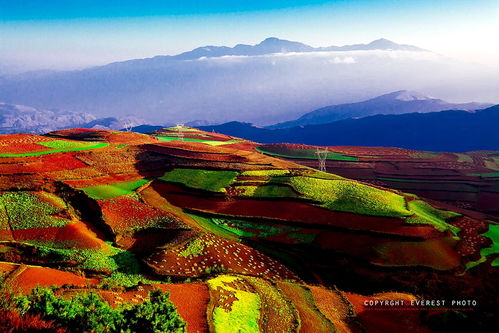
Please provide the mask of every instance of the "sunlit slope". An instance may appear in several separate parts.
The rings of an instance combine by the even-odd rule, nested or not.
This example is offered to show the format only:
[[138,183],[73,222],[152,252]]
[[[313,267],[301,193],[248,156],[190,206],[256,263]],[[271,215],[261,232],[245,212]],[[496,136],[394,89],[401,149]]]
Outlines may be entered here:
[[[42,136],[28,135],[0,136],[0,257],[14,286],[23,288],[22,274],[12,273],[27,264],[38,269],[60,269],[61,275],[51,270],[45,285],[69,283],[90,288],[117,290],[119,296],[124,289],[197,279],[206,287],[186,283],[185,288],[208,288],[210,296],[205,326],[193,318],[192,327],[200,326],[222,332],[232,325],[244,325],[249,330],[264,327],[265,321],[274,316],[272,301],[287,315],[280,324],[296,331],[320,319],[322,331],[331,331],[331,327],[349,327],[344,315],[329,313],[322,303],[335,297],[328,288],[345,288],[356,297],[391,290],[423,294],[418,296],[447,296],[456,285],[466,286],[467,294],[494,292],[489,283],[476,284],[497,266],[497,239],[494,225],[414,195],[325,173],[259,152],[255,143],[219,134],[204,132],[189,128],[169,128],[147,135],[134,133],[97,130],[64,130]],[[36,275],[31,274],[25,290],[36,285]],[[436,283],[424,291],[421,283],[430,279]],[[369,322],[388,326],[384,316]],[[226,307],[227,297],[233,298],[230,312]],[[304,287],[306,283],[315,283],[322,287]],[[181,309],[184,301],[179,297],[176,301]]]

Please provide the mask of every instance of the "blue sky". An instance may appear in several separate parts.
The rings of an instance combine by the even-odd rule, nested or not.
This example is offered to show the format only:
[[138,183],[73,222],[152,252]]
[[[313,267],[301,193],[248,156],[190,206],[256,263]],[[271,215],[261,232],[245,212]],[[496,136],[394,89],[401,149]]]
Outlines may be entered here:
[[220,1],[194,1],[190,0],[176,1],[145,1],[141,0],[125,1],[110,0],[106,1],[98,0],[55,0],[49,1],[29,0],[15,1],[3,7],[4,16],[9,20],[44,19],[103,18],[114,17],[135,17],[165,15],[195,15],[263,11],[287,8],[310,6],[334,2],[339,3],[347,1],[329,1],[317,0],[301,1],[293,0],[277,1],[273,0],[261,1],[250,1],[246,0],[232,1],[228,0]]
[[339,45],[368,42],[383,37],[401,43],[412,44],[459,59],[499,66],[499,48],[496,41],[499,31],[499,1],[486,0],[398,1],[319,1],[277,0],[257,1],[185,1],[109,0],[105,1],[89,0],[37,0],[0,0],[0,68],[8,66],[22,70],[47,68],[62,69],[78,68],[134,58],[140,58],[163,54],[175,54],[203,45],[225,45],[232,46],[238,43],[254,44],[270,36],[299,41],[315,46]]

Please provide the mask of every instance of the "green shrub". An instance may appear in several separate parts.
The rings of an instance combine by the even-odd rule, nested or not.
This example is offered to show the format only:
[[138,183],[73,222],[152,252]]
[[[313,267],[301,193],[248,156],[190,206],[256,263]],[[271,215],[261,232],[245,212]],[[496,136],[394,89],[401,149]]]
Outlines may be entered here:
[[20,312],[22,316],[39,316],[44,320],[52,321],[56,325],[67,329],[71,332],[93,332],[97,333],[112,332],[139,332],[150,333],[171,332],[180,333],[186,331],[186,324],[178,313],[176,308],[169,298],[169,294],[158,290],[152,291],[143,303],[135,305],[129,305],[115,309],[93,292],[76,295],[67,299],[60,296],[56,296],[52,289],[36,287],[29,295],[15,296],[12,307]]
[[114,309],[107,303],[103,301],[94,293],[77,295],[68,300],[61,297],[57,297],[51,289],[43,288],[35,288],[28,296],[16,296],[14,299],[15,305],[20,311],[22,315],[38,315],[47,320],[52,320],[57,324],[63,327],[67,327],[71,332],[119,332],[120,328],[125,326],[125,320],[123,315],[119,309]]
[[178,256],[183,257],[187,257],[191,256],[195,257],[199,256],[204,253],[203,252],[206,244],[207,245],[212,245],[213,242],[207,241],[203,241],[202,239],[196,238],[187,244],[185,249],[178,254]]
[[144,302],[124,310],[123,313],[125,320],[127,329],[131,330],[131,332],[152,333],[160,333],[165,332],[180,333],[186,331],[186,324],[178,313],[176,308],[173,303],[169,300],[169,293],[164,293],[158,290],[156,290],[151,292],[148,299]]

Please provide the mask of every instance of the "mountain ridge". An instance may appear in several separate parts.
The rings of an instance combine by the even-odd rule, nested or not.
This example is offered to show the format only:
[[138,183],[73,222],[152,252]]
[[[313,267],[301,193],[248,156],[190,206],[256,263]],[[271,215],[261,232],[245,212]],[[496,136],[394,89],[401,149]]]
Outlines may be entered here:
[[372,50],[393,50],[416,51],[422,52],[427,50],[411,45],[401,44],[382,38],[373,41],[367,44],[354,44],[341,46],[313,47],[304,43],[282,39],[274,37],[268,37],[259,43],[254,45],[246,44],[238,44],[233,47],[209,45],[198,47],[192,50],[173,55],[158,55],[153,57],[138,59],[132,59],[124,61],[111,63],[103,66],[116,65],[133,62],[139,62],[169,60],[193,60],[206,57],[239,56],[255,56],[278,53],[303,52],[318,52],[339,51]]
[[346,119],[324,124],[278,129],[258,128],[248,123],[236,122],[231,122],[215,126],[199,127],[203,130],[216,132],[265,143],[275,143],[282,142],[326,146],[357,146],[396,147],[420,150],[435,151],[462,152],[477,150],[499,150],[499,134],[496,127],[499,120],[499,104],[489,108],[477,111],[473,113],[461,110],[452,110],[424,113],[410,113],[398,115],[380,115],[370,116],[358,119]]
[[121,118],[112,117],[98,118],[93,114],[86,112],[77,112],[54,109],[41,109],[24,105],[12,104],[0,102],[0,134],[23,133],[44,133],[57,130],[74,127],[87,128],[112,129],[116,130],[128,127],[137,126],[143,124],[143,121],[134,117],[119,117]]
[[350,118],[358,118],[380,114],[401,114],[417,112],[420,113],[435,112],[447,110],[459,110],[472,111],[492,106],[493,104],[472,102],[466,103],[450,103],[440,99],[424,95],[418,92],[407,90],[401,90],[385,94],[366,100],[358,102],[333,105],[323,107],[307,113],[297,119],[272,125],[266,127],[271,129],[284,128],[289,128],[298,126],[322,124]]
[[[474,67],[470,70],[430,52],[394,51],[390,43],[384,40],[378,41],[365,48],[384,47],[388,50],[325,52],[290,52],[310,49],[306,45],[277,39],[268,39],[257,46],[236,45],[239,54],[279,52],[285,49],[286,53],[275,53],[263,56],[238,56],[202,57],[208,55],[234,54],[233,48],[221,49],[219,54],[208,48],[199,49],[196,54],[182,55],[186,60],[175,60],[170,56],[129,61],[75,71],[48,72],[0,78],[0,100],[12,104],[22,104],[44,109],[57,109],[91,113],[99,117],[121,117],[130,113],[156,124],[187,122],[204,119],[212,123],[221,123],[229,120],[246,121],[263,125],[269,125],[298,118],[305,112],[315,110],[323,106],[350,102],[402,88],[417,89],[450,99],[497,101],[495,81],[498,76],[488,71],[482,73],[480,68]],[[460,82],[459,88],[454,87],[456,82]],[[491,80],[486,79],[481,76],[486,74]],[[358,45],[347,47],[360,49]]]

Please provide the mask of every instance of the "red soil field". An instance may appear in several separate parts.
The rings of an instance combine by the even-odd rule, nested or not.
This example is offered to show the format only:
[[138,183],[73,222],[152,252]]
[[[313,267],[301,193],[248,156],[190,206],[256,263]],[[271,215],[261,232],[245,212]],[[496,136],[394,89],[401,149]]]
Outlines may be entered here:
[[43,173],[59,171],[64,171],[87,167],[85,164],[70,154],[50,154],[48,155],[38,156],[27,158],[0,158],[0,174],[25,173]]
[[[368,294],[373,290],[411,290],[415,293],[425,292],[425,284],[431,286],[431,296],[446,297],[462,285],[461,295],[481,297],[495,288],[487,278],[490,274],[490,260],[464,274],[464,264],[479,259],[481,249],[490,246],[490,240],[481,235],[488,230],[487,214],[460,211],[464,216],[447,221],[461,229],[459,242],[427,225],[409,225],[402,219],[330,211],[309,200],[245,198],[237,195],[212,194],[153,179],[174,168],[186,167],[244,171],[251,170],[285,169],[298,173],[307,169],[292,162],[263,155],[253,149],[259,145],[248,141],[219,146],[183,141],[160,142],[156,137],[127,132],[76,129],[54,132],[47,136],[24,135],[0,136],[0,145],[19,145],[18,149],[34,149],[35,143],[60,138],[75,140],[109,142],[109,146],[98,150],[61,153],[41,156],[0,159],[0,190],[43,191],[54,193],[66,202],[68,209],[54,214],[73,221],[64,227],[10,231],[8,225],[0,223],[0,240],[38,241],[50,246],[60,245],[100,251],[110,250],[107,241],[127,252],[120,252],[127,261],[130,256],[146,262],[142,277],[154,279],[208,278],[222,272],[238,274],[243,282],[237,287],[257,293],[262,303],[260,326],[280,331],[293,327],[297,315],[301,316],[302,332],[339,331],[400,332],[405,331],[426,332],[419,321],[420,311],[386,311],[364,307],[364,300],[400,297],[410,299],[415,297],[404,294],[386,294],[369,297],[355,294],[357,286]],[[382,178],[399,178],[409,190],[412,182],[418,191],[465,203],[478,202],[488,211],[492,211],[496,192],[490,185],[498,181],[493,175],[477,176],[472,173],[491,173],[496,152],[462,154],[432,153],[389,148],[333,147],[331,151],[358,157],[360,161],[327,161],[328,170],[335,168],[363,181],[370,181],[378,186],[395,184],[399,179],[390,181]],[[170,291],[171,298],[188,324],[188,332],[208,332],[213,305],[230,306],[231,298],[222,298],[221,292],[209,291],[206,283],[164,284],[152,286],[140,282],[137,287],[121,287],[111,291],[98,290],[114,307],[123,302],[140,303],[147,295],[147,291],[155,287]],[[5,272],[7,288],[27,292],[35,286],[74,284],[78,289],[65,289],[67,293],[95,290],[98,279],[83,276],[104,278],[110,272],[90,269],[82,270],[82,276],[45,267],[0,263],[0,271]],[[151,179],[152,183],[142,187],[134,195],[95,201],[83,195],[77,188],[120,183],[139,179]],[[202,216],[236,217],[273,227],[266,230],[249,225],[245,230],[258,236],[246,237],[218,229],[207,220],[193,217],[191,212],[203,212]],[[28,244],[4,244],[5,260],[28,262],[38,260]],[[291,284],[284,279],[300,281],[300,277],[308,282],[343,287],[353,293],[344,293],[313,286]],[[184,137],[226,141],[232,137],[201,132],[191,132]],[[253,181],[256,186],[267,177],[238,177],[237,181]],[[286,296],[286,306],[269,290],[276,287],[280,297]],[[316,160],[295,160],[300,163],[316,167]],[[283,259],[289,268],[269,256]],[[429,188],[442,185],[442,191]],[[259,281],[256,275],[269,279]],[[443,209],[457,211],[451,206]],[[231,226],[237,228],[237,220]]]
[[49,154],[51,155],[46,155],[36,163],[29,165],[31,172],[35,173],[39,172],[46,173],[44,172],[63,171],[70,170],[87,167],[88,166],[70,154],[57,154],[59,155]]
[[[210,161],[236,162],[250,162],[250,160],[242,156],[231,154],[209,153],[203,153],[184,150],[172,149],[167,154],[173,156],[180,158],[187,159],[194,159]],[[168,150],[162,148],[160,152],[163,153],[167,153]]]
[[14,240],[12,233],[10,230],[3,229],[1,230],[0,231],[0,241],[10,241]]
[[192,283],[188,284],[168,285],[154,285],[164,291],[170,292],[170,298],[177,307],[179,313],[187,323],[187,333],[204,332],[208,330],[208,325],[206,315],[206,310],[209,300],[209,291],[207,285],[202,283]]
[[412,300],[416,300],[416,297],[408,294],[396,293],[388,293],[377,295],[370,297],[345,292],[341,292],[353,306],[356,317],[363,327],[369,327],[369,332],[379,333],[394,332],[405,332],[428,333],[432,330],[420,325],[420,321],[421,311],[417,309],[402,311],[395,309],[380,310],[380,309],[366,307],[364,304],[365,301],[376,300],[404,300],[409,303]]
[[461,230],[458,234],[460,239],[456,247],[458,253],[463,257],[473,260],[477,260],[481,257],[480,252],[482,248],[487,247],[489,240],[481,234],[488,230],[488,226],[482,221],[477,221],[468,217],[464,216],[453,221],[452,224]]
[[12,263],[0,262],[0,274],[5,274],[5,276],[7,276],[12,272],[17,269],[19,265],[17,264]]
[[8,134],[6,135],[0,135],[0,145],[8,145],[27,144],[48,141],[53,141],[53,138],[51,138],[44,136],[29,134]]
[[37,286],[48,287],[53,285],[58,286],[62,286],[66,284],[84,287],[100,282],[96,279],[89,279],[75,274],[54,269],[36,266],[18,265],[16,269],[7,277],[4,283],[9,286],[10,290],[16,291],[20,290],[24,293],[28,293]]
[[246,275],[244,279],[258,295],[260,299],[260,314],[259,327],[263,330],[270,332],[289,332],[296,331],[299,324],[297,319],[298,313],[296,309],[284,298],[280,292],[270,280],[258,279]]
[[141,290],[127,291],[98,291],[101,296],[111,305],[114,307],[127,303],[137,304],[143,302],[146,298],[150,290],[157,289],[170,293],[170,299],[175,305],[180,315],[187,323],[187,333],[208,332],[208,325],[206,315],[206,309],[209,302],[209,291],[206,283],[187,283],[185,284],[156,284],[149,286],[145,286],[138,288]]
[[412,237],[429,238],[438,237],[440,233],[430,226],[407,225],[403,219],[362,215],[343,212],[333,212],[327,209],[295,201],[277,200],[269,201],[250,199],[237,199],[228,201],[223,198],[200,196],[192,196],[181,192],[180,186],[156,181],[154,188],[165,196],[175,205],[184,208],[225,215],[244,217],[259,217],[284,221],[324,225],[355,230],[360,230]]
[[202,156],[207,159],[216,158],[215,156],[231,155],[233,159],[244,158],[247,164],[267,164],[272,165],[276,168],[289,168],[296,167],[296,165],[283,160],[268,157],[268,156],[258,153],[251,148],[242,150],[239,147],[231,145],[217,146],[212,146],[196,142],[178,141],[172,141],[168,142],[163,142],[152,145],[147,145],[143,148],[167,155],[171,152],[175,154],[180,154],[181,151],[190,151],[195,155],[185,155],[185,159],[191,156],[198,156],[198,154],[214,153],[209,155]]
[[19,242],[32,240],[51,243],[72,244],[70,246],[85,249],[100,249],[106,247],[105,242],[101,239],[82,222],[77,222],[75,223],[70,223],[60,228],[42,228],[36,229],[14,230],[13,235],[14,239]]
[[148,227],[155,227],[165,229],[177,229],[183,226],[182,222],[172,214],[157,210],[150,206],[129,197],[117,197],[117,198],[99,201],[104,221],[112,228],[115,233],[120,233],[132,230],[136,230]]
[[[158,273],[156,274],[165,275],[194,277],[206,275],[210,270],[219,271],[226,273],[240,273],[263,277],[271,279],[288,279],[299,280],[298,276],[291,272],[284,266],[275,260],[252,248],[242,244],[218,237],[212,234],[202,234],[204,235],[189,239],[177,245],[167,245],[164,250],[158,251],[146,259],[146,263]],[[196,242],[198,251],[188,251],[189,246],[192,242]]]
[[[329,151],[357,157],[360,161],[344,161],[326,160],[326,167],[328,171],[342,176],[405,191],[436,200],[444,201],[453,205],[490,214],[490,219],[499,221],[499,205],[493,203],[499,202],[499,192],[494,190],[499,178],[493,176],[499,168],[498,161],[499,153],[494,151],[486,151],[462,153],[439,153],[418,151],[396,148],[372,147],[328,147]],[[260,146],[277,152],[281,150],[285,152],[287,147],[298,149],[315,150],[315,146],[284,144],[270,144]],[[284,158],[289,161],[293,161],[302,165],[317,168],[318,162],[313,159]],[[490,175],[485,178],[480,175]],[[396,178],[391,180],[385,178]]]
[[310,291],[299,285],[286,282],[277,282],[277,285],[286,297],[292,301],[298,311],[301,324],[300,331],[304,333],[313,332],[334,332],[334,326],[322,313],[318,311],[313,302]]
[[77,180],[69,180],[63,181],[67,184],[75,188],[81,188],[98,186],[102,186],[111,185],[123,182],[139,180],[144,178],[140,174],[136,173],[128,173],[124,174],[102,174],[101,176],[93,178]]
[[52,148],[48,148],[42,145],[39,145],[35,143],[18,143],[14,144],[4,145],[0,144],[0,154],[15,154],[32,153],[37,152],[48,151]]
[[455,249],[457,241],[450,237],[426,240],[425,242],[388,242],[377,247],[379,254],[379,259],[374,261],[374,264],[394,266],[423,266],[430,267],[437,270],[449,270],[457,268],[461,263],[460,257]]
[[73,140],[84,141],[104,141],[111,133],[111,131],[102,130],[94,129],[83,129],[68,129],[60,130],[48,133],[49,136],[54,137]]
[[350,310],[351,305],[340,293],[314,286],[308,286],[309,289],[312,294],[313,300],[319,311],[333,323],[337,332],[345,333],[358,331],[358,327],[349,322]]

